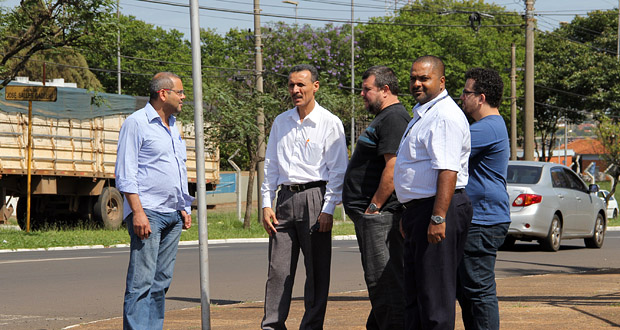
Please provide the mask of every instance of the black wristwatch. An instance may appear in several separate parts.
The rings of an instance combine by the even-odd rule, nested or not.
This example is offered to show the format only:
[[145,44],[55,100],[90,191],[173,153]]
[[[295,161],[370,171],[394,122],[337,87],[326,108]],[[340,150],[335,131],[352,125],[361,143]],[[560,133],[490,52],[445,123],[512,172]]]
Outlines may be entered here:
[[437,215],[432,215],[431,217],[431,221],[435,224],[441,224],[445,222],[445,218]]
[[369,211],[372,212],[376,212],[380,210],[378,206],[374,203],[371,203],[368,207]]

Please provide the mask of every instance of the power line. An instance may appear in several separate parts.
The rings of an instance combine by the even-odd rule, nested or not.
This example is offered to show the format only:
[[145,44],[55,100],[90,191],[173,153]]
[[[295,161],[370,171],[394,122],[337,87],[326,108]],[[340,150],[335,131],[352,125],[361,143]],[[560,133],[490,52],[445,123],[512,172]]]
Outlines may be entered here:
[[[471,25],[459,25],[437,24],[416,24],[388,22],[368,21],[357,20],[356,23],[372,25],[404,26],[409,27],[450,27],[469,28]],[[306,16],[297,16],[298,19],[303,20],[327,22],[338,23],[351,23],[351,19],[331,19]],[[246,11],[230,9],[201,6],[199,8],[203,10],[207,10],[231,13],[250,15],[254,15],[254,13],[250,11]],[[138,1],[166,5],[182,7],[188,7],[188,5],[159,0],[136,0]],[[481,27],[521,27],[523,24],[485,24]],[[261,16],[267,17],[271,17],[292,19],[296,16],[277,14],[261,13]]]

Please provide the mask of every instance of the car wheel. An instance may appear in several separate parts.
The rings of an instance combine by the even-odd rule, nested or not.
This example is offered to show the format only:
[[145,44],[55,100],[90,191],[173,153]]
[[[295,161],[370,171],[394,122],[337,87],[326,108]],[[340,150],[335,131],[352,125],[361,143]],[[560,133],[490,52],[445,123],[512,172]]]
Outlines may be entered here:
[[543,239],[540,243],[545,249],[549,251],[554,252],[558,251],[560,247],[562,228],[562,224],[558,215],[554,214],[549,231],[547,237]]
[[601,248],[603,244],[605,236],[606,228],[605,220],[601,214],[597,214],[597,217],[595,221],[593,237],[585,238],[584,241],[587,248]]
[[500,247],[499,249],[505,251],[513,250],[516,240],[517,239],[511,236],[506,236],[503,243]]
[[613,213],[612,218],[615,219],[618,217],[618,209],[614,209]]

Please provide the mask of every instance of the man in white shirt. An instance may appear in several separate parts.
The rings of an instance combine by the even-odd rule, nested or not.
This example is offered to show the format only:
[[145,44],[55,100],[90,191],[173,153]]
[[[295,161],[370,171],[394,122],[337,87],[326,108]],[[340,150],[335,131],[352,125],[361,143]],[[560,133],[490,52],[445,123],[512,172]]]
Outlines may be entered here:
[[[297,65],[289,72],[288,89],[295,107],[277,116],[272,125],[265,158],[265,179],[261,188],[263,199],[263,225],[270,236],[269,245],[269,265],[265,296],[264,315],[261,325],[262,329],[286,329],[285,322],[289,312],[294,278],[300,249],[303,253],[306,272],[305,294],[305,312],[299,329],[322,329],[328,297],[331,257],[331,231],[335,206],[341,202],[342,187],[348,157],[343,126],[340,119],[319,105],[314,97],[319,88],[318,72],[312,65]],[[279,190],[275,211],[271,208],[278,186]]]
[[427,55],[413,61],[410,77],[410,91],[418,103],[413,109],[413,117],[400,143],[394,170],[394,186],[399,201],[405,205],[401,226],[405,241],[404,247],[405,313],[405,329],[445,330],[454,329],[457,268],[462,258],[468,229],[472,216],[472,206],[464,190],[468,180],[468,162],[470,151],[470,138],[469,125],[464,114],[445,90],[444,64],[438,57]]

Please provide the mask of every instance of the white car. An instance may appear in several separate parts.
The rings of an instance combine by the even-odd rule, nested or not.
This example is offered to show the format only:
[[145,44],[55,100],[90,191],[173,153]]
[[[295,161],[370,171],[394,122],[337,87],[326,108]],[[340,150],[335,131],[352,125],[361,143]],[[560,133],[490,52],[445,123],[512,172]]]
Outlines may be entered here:
[[[606,211],[608,220],[609,219],[614,219],[618,217],[619,211],[618,204],[614,196],[611,196],[607,206],[607,211]],[[598,192],[598,196],[604,201],[606,197],[609,193],[609,191],[605,190],[601,190]]]
[[512,221],[503,248],[508,249],[518,240],[528,241],[537,240],[546,249],[550,251],[558,251],[562,239],[584,239],[585,245],[589,248],[602,248],[606,231],[605,204],[597,195],[598,189],[597,184],[588,186],[568,167],[558,164],[539,162],[517,161],[510,161],[508,165],[507,189],[511,203],[510,212]]

